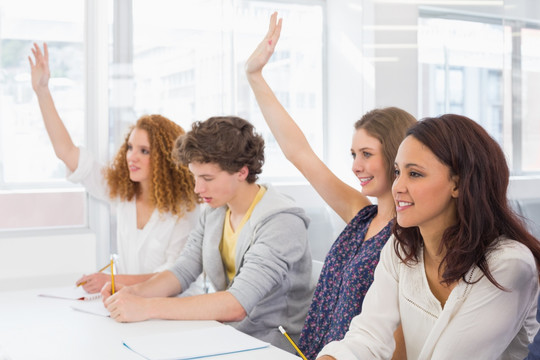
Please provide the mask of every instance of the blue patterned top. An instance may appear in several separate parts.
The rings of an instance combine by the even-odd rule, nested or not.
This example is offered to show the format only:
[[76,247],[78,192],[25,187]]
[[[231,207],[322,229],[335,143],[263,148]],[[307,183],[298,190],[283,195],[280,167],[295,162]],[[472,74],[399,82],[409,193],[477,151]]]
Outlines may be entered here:
[[371,238],[364,241],[365,235],[373,218],[377,213],[377,205],[371,205],[361,209],[345,228],[334,243],[326,257],[314,294],[313,298],[299,341],[299,348],[309,360],[313,360],[324,346],[333,340],[341,340],[347,331],[352,318],[361,312],[364,297],[373,280],[375,268],[379,261],[381,251],[391,234],[392,221],[385,226],[380,232]]

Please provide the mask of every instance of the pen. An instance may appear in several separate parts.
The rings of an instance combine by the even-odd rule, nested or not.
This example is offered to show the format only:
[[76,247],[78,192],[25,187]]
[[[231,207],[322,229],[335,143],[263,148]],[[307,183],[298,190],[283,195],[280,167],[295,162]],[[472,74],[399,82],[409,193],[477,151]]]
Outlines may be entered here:
[[279,326],[279,329],[281,333],[285,336],[292,345],[303,360],[307,360],[307,359],[303,353],[302,353],[298,347],[286,332],[282,326]]
[[114,275],[114,265],[112,257],[111,260],[111,264],[110,262],[111,272],[111,290],[112,294],[115,294],[115,290]]
[[[97,271],[97,273],[99,273],[103,271],[111,266],[112,265],[108,264],[106,265]],[[82,286],[80,285],[84,285],[88,282],[85,281],[83,282],[82,282],[78,284],[77,283],[77,287]]]

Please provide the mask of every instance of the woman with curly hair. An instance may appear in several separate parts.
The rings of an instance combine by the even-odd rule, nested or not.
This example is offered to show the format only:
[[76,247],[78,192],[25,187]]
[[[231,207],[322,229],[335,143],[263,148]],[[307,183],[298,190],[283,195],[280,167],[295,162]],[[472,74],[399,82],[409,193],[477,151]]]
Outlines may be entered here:
[[[198,217],[198,198],[194,191],[194,180],[187,167],[175,163],[172,158],[172,148],[177,137],[184,134],[184,130],[172,121],[160,115],[148,115],[141,117],[129,131],[114,160],[108,167],[102,168],[84,148],[75,146],[55,107],[48,85],[50,75],[47,44],[43,44],[43,52],[35,43],[32,52],[35,58],[35,64],[29,56],[33,89],[37,96],[46,129],[58,158],[64,162],[70,173],[68,180],[82,183],[90,194],[101,200],[111,201],[116,206],[117,216],[117,246],[119,257],[117,264],[118,281],[128,284],[141,282],[174,263],[185,243],[189,233],[194,226]],[[90,293],[98,292],[109,278],[108,274],[98,273],[84,276],[76,282]]]
[[[112,319],[121,322],[141,321],[146,319],[215,320],[228,323],[239,330],[292,352],[292,347],[277,328],[282,324],[292,336],[298,335],[303,323],[312,291],[310,283],[311,271],[311,257],[307,240],[307,218],[304,211],[289,198],[281,194],[272,185],[256,183],[264,162],[264,140],[248,121],[234,116],[220,116],[193,123],[191,131],[178,138],[174,150],[177,161],[188,166],[196,181],[195,190],[207,205],[202,212],[197,225],[190,235],[185,248],[174,265],[144,282],[130,286],[115,282],[116,293],[111,294],[111,283],[106,284],[100,293]],[[184,293],[201,273],[214,291],[194,296],[176,296]]]
[[353,319],[349,330],[342,341],[329,343],[320,353],[320,359],[389,359],[393,350],[393,332],[401,323],[408,359],[523,359],[527,354],[527,345],[539,327],[535,319],[539,286],[540,242],[527,231],[522,220],[512,211],[507,198],[509,171],[502,149],[479,124],[464,116],[448,114],[421,120],[407,131],[407,136],[400,145],[395,161],[396,177],[392,189],[397,215],[393,236],[381,251],[381,259],[375,271],[375,278],[365,298],[363,312]]

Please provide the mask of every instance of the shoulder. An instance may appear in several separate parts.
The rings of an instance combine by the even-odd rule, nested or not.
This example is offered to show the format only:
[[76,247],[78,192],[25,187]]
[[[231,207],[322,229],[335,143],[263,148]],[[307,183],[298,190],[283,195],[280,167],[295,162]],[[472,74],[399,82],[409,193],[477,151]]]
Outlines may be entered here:
[[354,217],[349,223],[350,224],[355,224],[362,223],[370,221],[376,215],[378,210],[378,206],[376,205],[367,205],[358,211],[356,215]]
[[487,258],[488,266],[494,277],[503,287],[514,288],[520,284],[530,282],[534,279],[538,280],[538,272],[535,259],[532,253],[527,246],[517,241],[504,238],[500,238],[492,250],[488,253]]
[[496,242],[494,246],[488,254],[487,259],[489,265],[495,265],[507,261],[516,261],[525,263],[536,268],[534,256],[528,247],[518,241],[501,237]]
[[309,225],[309,220],[304,210],[296,204],[294,200],[288,196],[278,191],[271,185],[264,184],[266,191],[264,195],[254,209],[250,221],[255,222],[262,222],[276,216],[283,215],[287,217],[292,217],[299,218],[304,222],[306,227]]

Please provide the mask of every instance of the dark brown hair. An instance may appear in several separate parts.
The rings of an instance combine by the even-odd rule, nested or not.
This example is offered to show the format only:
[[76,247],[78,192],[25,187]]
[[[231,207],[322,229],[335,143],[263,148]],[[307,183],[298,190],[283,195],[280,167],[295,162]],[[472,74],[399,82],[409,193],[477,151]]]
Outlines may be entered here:
[[399,146],[405,135],[408,128],[417,122],[413,116],[404,110],[396,107],[386,107],[388,108],[375,109],[370,111],[363,115],[361,119],[354,124],[355,130],[364,129],[369,135],[378,139],[382,145],[382,150],[387,172],[387,178],[391,185],[395,177],[394,168],[394,162]]
[[141,191],[139,183],[131,181],[126,158],[129,137],[134,128],[147,131],[150,147],[150,161],[152,174],[150,196],[152,202],[160,212],[170,212],[181,217],[185,211],[191,211],[199,201],[194,191],[195,182],[192,175],[187,167],[176,164],[172,158],[172,150],[175,139],[186,132],[181,127],[172,121],[160,115],[145,115],[138,119],[137,123],[131,127],[126,136],[111,165],[105,169],[105,174],[109,188],[109,194],[111,198],[119,197],[120,199],[130,201]]
[[192,130],[177,139],[174,149],[174,157],[176,161],[185,165],[192,162],[209,163],[216,163],[221,169],[231,173],[237,172],[244,166],[248,167],[249,173],[246,179],[247,183],[254,183],[262,171],[262,167],[264,163],[264,140],[255,130],[254,126],[246,120],[233,116],[222,116],[218,117],[212,117],[204,121],[198,121],[192,124]]
[[[511,209],[507,197],[507,189],[509,182],[509,171],[503,151],[493,138],[478,124],[467,117],[451,114],[436,117],[423,119],[407,131],[407,136],[412,136],[432,151],[435,156],[449,168],[451,176],[458,175],[458,196],[456,200],[457,218],[456,224],[446,229],[442,237],[440,250],[444,249],[446,253],[441,264],[443,281],[448,285],[461,279],[468,282],[465,276],[473,265],[477,265],[483,273],[493,284],[502,289],[491,274],[486,258],[488,253],[496,247],[500,236],[505,236],[523,244],[529,248],[536,260],[537,268],[540,261],[540,242],[527,231],[521,218]],[[393,232],[397,240],[395,251],[404,262],[418,261],[418,255],[423,243],[418,227],[402,228],[395,222]]]

